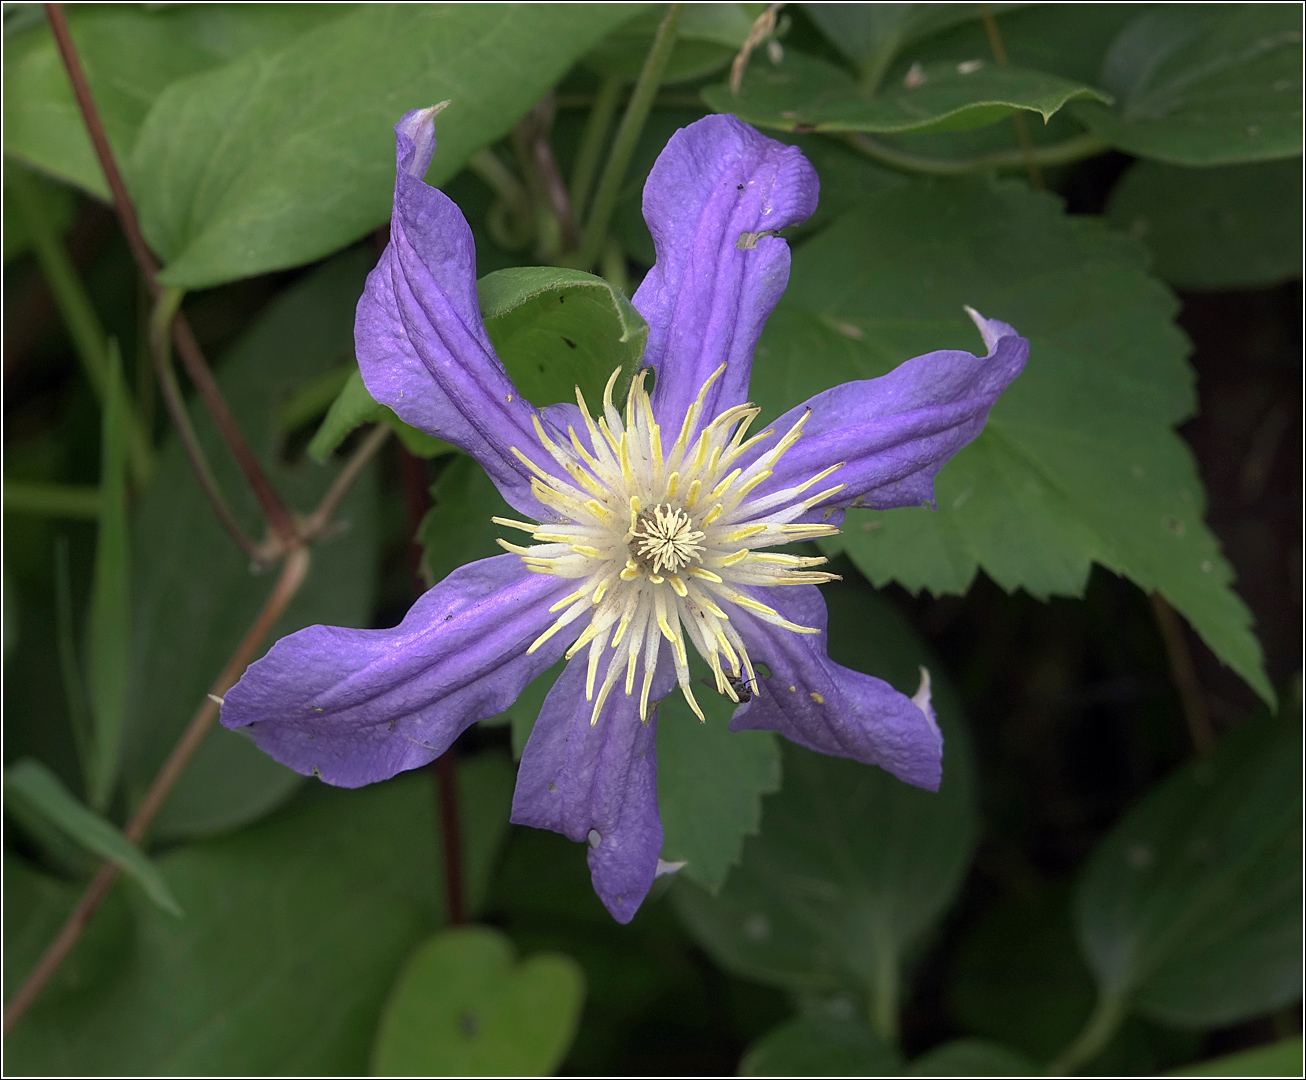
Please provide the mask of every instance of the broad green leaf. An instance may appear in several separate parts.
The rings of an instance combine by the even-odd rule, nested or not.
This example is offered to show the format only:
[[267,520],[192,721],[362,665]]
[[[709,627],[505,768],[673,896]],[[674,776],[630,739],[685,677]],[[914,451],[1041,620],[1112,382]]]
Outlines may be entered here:
[[[159,868],[188,915],[179,921],[163,915],[143,899],[128,895],[134,926],[119,944],[124,953],[94,985],[75,992],[49,989],[5,1042],[7,1069],[23,1074],[347,1074],[364,1073],[382,1005],[402,961],[442,921],[441,849],[430,776],[420,773],[356,791],[319,788],[275,817],[231,836],[193,843],[158,859]],[[479,902],[506,825],[512,773],[502,757],[492,756],[461,762],[459,780],[465,878],[473,908]]]
[[308,456],[323,464],[354,430],[367,423],[384,423],[391,427],[408,451],[419,457],[428,458],[454,450],[450,445],[407,424],[398,418],[390,408],[375,401],[368,392],[356,366],[348,375],[339,393],[332,402],[307,448]]
[[131,612],[127,488],[130,422],[120,354],[115,340],[108,345],[105,395],[101,424],[100,516],[88,622],[88,668],[87,691],[92,721],[90,759],[86,762],[89,802],[97,811],[104,812],[112,796],[119,769],[124,729],[132,616]]
[[958,1039],[934,1048],[910,1063],[909,1073],[916,1076],[957,1077],[1000,1076],[1037,1076],[1041,1070],[1031,1061],[1001,1045],[974,1039]]
[[1149,1016],[1183,1026],[1210,1027],[1237,1022],[1294,1000],[1301,991],[1301,719],[1299,691],[1289,716],[1251,721],[1227,735],[1210,755],[1194,760],[1147,795],[1115,827],[1090,858],[1077,887],[1075,912],[1079,940],[1104,995],[1122,1000]]
[[[602,409],[602,391],[615,367],[622,367],[628,379],[644,353],[649,327],[623,294],[603,279],[580,271],[551,267],[516,267],[487,274],[478,281],[478,295],[486,328],[496,352],[524,398],[539,406],[574,401],[575,386],[583,389],[592,410]],[[353,373],[334,402],[309,446],[309,454],[321,462],[361,423],[389,422],[412,452],[427,458],[454,448],[401,422],[390,409],[370,397],[359,373]]]
[[441,581],[454,570],[467,563],[502,554],[504,549],[495,542],[500,536],[518,542],[524,537],[491,521],[494,516],[512,516],[513,512],[480,466],[468,456],[458,455],[449,461],[431,488],[433,504],[421,522],[415,539],[423,548],[422,570],[430,583]]
[[[161,452],[154,481],[139,502],[133,524],[133,638],[123,773],[129,800],[138,799],[261,608],[273,584],[272,575],[252,575],[247,560],[220,528],[175,438]],[[285,461],[285,434],[275,425],[276,405],[352,354],[353,311],[371,260],[360,250],[328,264],[281,294],[238,340],[218,368],[217,379],[231,408],[275,487],[296,511],[311,511],[337,472],[304,459]],[[262,815],[290,795],[302,778],[265,756],[248,739],[215,725],[159,816],[153,835],[177,837],[228,829]],[[375,472],[369,467],[351,490],[337,515],[346,530],[315,546],[309,578],[265,643],[312,623],[365,627],[372,612],[376,546]],[[261,515],[228,451],[200,403],[192,403],[193,420],[221,486],[250,536],[262,536]]]
[[1113,109],[1098,103],[1077,103],[1074,115],[1121,150],[1177,165],[1204,166],[1269,160],[1302,154],[1302,34],[1300,12],[1294,4],[1165,5],[1139,15],[1116,39],[1104,61],[1099,83],[1116,97]]
[[121,870],[140,884],[149,898],[162,910],[175,917],[181,917],[182,911],[155,865],[112,824],[80,803],[50,770],[35,759],[26,758],[5,769],[4,786],[6,804],[15,799],[23,800],[91,852],[117,864]]
[[[700,78],[729,64],[747,38],[754,19],[748,4],[732,3],[688,4],[677,27],[676,42],[661,79],[662,84],[672,84]],[[583,57],[585,64],[603,74],[633,82],[637,79],[660,24],[666,13],[666,4],[646,5],[648,9],[612,31]]]
[[[897,53],[906,46],[958,24],[981,19],[983,5],[959,3],[900,3],[858,4],[808,3],[803,7],[834,46],[859,68],[864,86],[875,89],[883,73]],[[988,6],[995,15],[1019,5],[996,3]]]
[[648,335],[648,325],[625,296],[605,280],[583,272],[551,267],[521,267],[489,273],[477,282],[479,300],[486,327],[496,351],[523,397],[538,406],[575,401],[575,387],[580,386],[593,414],[602,407],[602,391],[615,368],[620,367],[628,380],[642,358]]
[[517,964],[513,945],[502,933],[489,927],[472,926],[449,929],[424,942],[407,962],[385,1005],[370,1063],[373,1076],[551,1076],[568,1049],[579,1021],[584,997],[584,975],[572,958],[556,953],[539,953]]
[[739,1076],[890,1076],[903,1074],[903,1063],[896,1051],[879,1039],[864,1022],[851,1017],[838,1019],[817,1013],[796,1018],[773,1030],[749,1048],[739,1066]]
[[695,686],[695,694],[708,720],[702,724],[676,690],[658,706],[658,799],[664,834],[662,858],[668,862],[686,862],[677,873],[716,893],[731,867],[739,862],[745,836],[758,833],[762,817],[762,797],[780,790],[781,766],[777,737],[772,732],[729,732],[728,723],[736,705],[715,690],[709,677],[709,686]]
[[1017,110],[1038,112],[1045,121],[1075,97],[1104,98],[1098,90],[1045,73],[979,61],[937,64],[921,69],[911,85],[894,84],[875,96],[863,95],[847,72],[823,60],[788,49],[778,66],[762,60],[750,66],[738,95],[732,95],[727,84],[704,89],[703,100],[717,112],[730,112],[749,123],[779,130],[831,132],[856,131],[889,134],[917,131],[962,130],[991,124]]
[[1285,161],[1197,170],[1142,160],[1130,168],[1113,190],[1106,212],[1107,221],[1143,242],[1152,255],[1152,269],[1174,287],[1189,289],[1257,288],[1272,285],[1301,273],[1302,160],[1296,157]]
[[876,1014],[891,1017],[898,997],[899,970],[907,954],[924,940],[961,885],[975,838],[975,810],[970,755],[955,693],[903,620],[881,597],[851,580],[825,590],[830,607],[830,649],[834,659],[884,677],[904,692],[916,692],[920,663],[929,664],[933,679],[934,703],[945,738],[944,778],[938,794],[918,790],[871,766],[816,754],[784,743],[784,788],[764,800],[761,834],[745,840],[743,857],[715,898],[688,881],[677,882],[673,896],[689,931],[718,962],[739,975],[794,990],[825,994],[850,987],[871,998]]
[[450,98],[453,103],[441,116],[432,183],[451,177],[472,152],[505,134],[591,44],[632,14],[624,5],[547,6],[533,5],[367,5],[300,36],[279,52],[251,54],[219,68],[172,84],[160,96],[142,126],[130,167],[145,235],[167,264],[159,280],[191,289],[313,261],[382,225],[390,213],[394,174],[394,125],[407,110]]
[[1166,1076],[1266,1077],[1291,1076],[1301,1075],[1303,1068],[1303,1040],[1300,1035],[1263,1046],[1220,1057],[1194,1065],[1169,1071]]
[[[1068,888],[1040,886],[1028,893],[1007,898],[993,907],[964,939],[958,952],[950,994],[951,1010],[964,1031],[990,1039],[1044,1066],[1072,1041],[1088,1021],[1094,1005],[1094,980],[1076,945]],[[1149,1073],[1192,1057],[1200,1048],[1201,1034],[1160,1027],[1136,1016],[1127,1017],[1104,1049],[1091,1061],[1091,1073],[1105,1076]]]
[[756,355],[751,394],[770,416],[842,381],[879,376],[912,356],[943,348],[983,349],[962,305],[1011,324],[1032,343],[1028,367],[994,406],[984,432],[943,469],[936,482],[937,510],[852,511],[828,551],[844,550],[876,585],[895,580],[912,591],[965,592],[980,567],[1007,591],[1022,587],[1035,596],[1081,595],[1093,561],[1128,577],[1146,591],[1158,590],[1186,617],[1214,652],[1267,700],[1273,698],[1248,610],[1231,588],[1232,571],[1203,520],[1204,494],[1190,451],[1171,428],[1193,412],[1192,373],[1184,361],[1188,343],[1172,322],[1178,304],[1166,288],[1147,274],[1141,246],[1092,220],[1066,216],[1054,199],[1019,184],[916,182],[879,192],[795,252],[788,293],[767,327]]

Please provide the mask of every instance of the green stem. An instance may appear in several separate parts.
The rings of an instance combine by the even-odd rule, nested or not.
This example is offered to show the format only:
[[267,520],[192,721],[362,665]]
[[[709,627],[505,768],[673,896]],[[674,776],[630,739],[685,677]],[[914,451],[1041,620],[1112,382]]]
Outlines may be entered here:
[[573,167],[569,190],[571,205],[577,220],[583,220],[586,206],[598,168],[601,154],[617,109],[622,88],[622,79],[610,75],[601,84],[586,123]]
[[592,210],[585,227],[581,253],[580,265],[584,268],[593,267],[603,246],[626,172],[654,101],[660,80],[675,43],[678,24],[684,8],[684,3],[672,3],[661,24],[646,59],[615,137],[612,150],[598,183]]
[[16,481],[6,478],[3,487],[3,507],[5,511],[44,516],[91,520],[98,520],[101,508],[100,488],[87,485],[70,485],[53,483]]
[[1099,997],[1095,1007],[1081,1031],[1065,1050],[1047,1066],[1046,1075],[1067,1075],[1099,1055],[1115,1034],[1127,1012],[1125,1000],[1104,991]]
[[896,1046],[899,1038],[898,1009],[898,998],[899,994],[897,953],[887,935],[876,935],[879,939],[876,944],[873,976],[874,982],[870,988],[869,1017],[870,1025],[877,1035],[889,1046]]
[[[75,744],[87,792],[91,789],[95,758],[94,737],[84,683],[76,652],[73,608],[69,567],[68,542],[66,536],[59,536],[55,546],[55,626],[60,673]],[[10,485],[6,484],[6,499]]]
[[[106,334],[71,260],[47,219],[34,189],[32,179],[20,167],[11,167],[6,174],[6,189],[14,196],[39,264],[56,302],[88,380],[97,398],[104,402],[108,367]],[[133,478],[138,485],[144,485],[153,468],[153,450],[145,429],[134,415],[130,417],[130,457]]]
[[863,133],[848,133],[843,137],[851,147],[870,159],[901,171],[937,176],[956,176],[998,169],[1025,169],[1032,160],[1042,166],[1069,164],[1102,153],[1111,147],[1107,141],[1094,134],[1085,133],[1054,144],[1032,148],[1029,154],[1019,150],[998,152],[965,159],[932,158],[899,150]]

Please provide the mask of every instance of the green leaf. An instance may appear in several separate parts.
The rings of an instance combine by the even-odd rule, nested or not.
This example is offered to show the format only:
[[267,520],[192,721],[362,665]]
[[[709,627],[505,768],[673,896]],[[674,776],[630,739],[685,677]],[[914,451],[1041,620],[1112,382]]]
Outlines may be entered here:
[[580,271],[551,267],[520,267],[489,273],[477,282],[480,306],[491,341],[522,396],[538,406],[575,401],[575,387],[580,386],[592,411],[601,408],[603,390],[614,369],[620,367],[629,379],[642,358],[648,335],[648,325],[622,292],[603,279]]
[[120,356],[116,341],[110,338],[107,353],[105,398],[102,413],[100,498],[101,508],[88,619],[88,670],[87,689],[92,725],[87,772],[89,803],[102,813],[111,800],[119,769],[125,719],[131,629],[130,568],[126,469],[129,449],[130,423]]
[[1028,367],[994,406],[984,432],[942,470],[936,483],[937,510],[850,511],[842,535],[825,545],[827,551],[844,550],[876,585],[895,580],[912,591],[965,592],[980,567],[1008,592],[1022,587],[1035,596],[1081,595],[1093,561],[1128,577],[1146,591],[1159,590],[1190,622],[1215,653],[1267,700],[1274,699],[1247,608],[1230,587],[1233,573],[1203,520],[1204,494],[1190,451],[1172,429],[1195,409],[1186,340],[1172,322],[1178,304],[1166,288],[1147,275],[1140,245],[1090,219],[1065,216],[1056,200],[1020,184],[915,182],[876,193],[795,253],[788,293],[767,327],[756,355],[751,394],[769,416],[842,381],[879,376],[912,356],[942,348],[983,349],[962,305],[1010,323],[1032,343]]
[[686,862],[679,873],[713,892],[718,891],[731,867],[739,863],[745,836],[758,834],[762,816],[762,797],[780,790],[781,774],[780,750],[773,732],[730,732],[727,727],[735,706],[728,698],[706,687],[694,691],[708,721],[701,724],[677,690],[658,706],[658,800],[664,833],[662,858],[669,862]]
[[354,430],[367,423],[384,423],[391,427],[409,452],[419,457],[428,458],[453,451],[452,446],[409,425],[398,418],[389,407],[376,402],[367,391],[359,371],[356,366],[347,376],[343,386],[331,404],[307,448],[308,456],[323,464]]
[[[247,560],[221,529],[195,480],[179,443],[171,438],[160,455],[155,479],[139,502],[133,524],[133,632],[123,774],[129,801],[139,798],[264,603],[273,583],[270,576],[252,574]],[[275,425],[276,406],[352,354],[353,311],[371,260],[360,250],[329,263],[284,292],[253,323],[223,359],[217,373],[219,386],[274,486],[295,509],[306,512],[318,502],[337,472],[303,458],[287,460],[285,434]],[[228,829],[263,815],[290,796],[303,778],[268,758],[249,739],[215,725],[158,817],[153,835],[176,838]],[[371,616],[376,568],[375,466],[365,469],[336,516],[347,526],[342,534],[315,546],[309,578],[265,643],[312,623],[365,627]],[[263,524],[258,507],[206,411],[193,407],[193,420],[221,487],[250,535],[261,535]]]
[[1153,270],[1174,287],[1192,289],[1260,288],[1301,274],[1302,160],[1295,158],[1279,162],[1196,170],[1147,161],[1138,162],[1127,171],[1113,191],[1106,212],[1107,221],[1143,242],[1151,253]]
[[796,1018],[773,1030],[748,1049],[739,1066],[739,1076],[889,1076],[903,1074],[903,1063],[897,1052],[881,1040],[861,1021],[851,1018],[837,1018],[819,1013]]
[[875,96],[864,96],[847,72],[823,60],[788,49],[778,66],[761,61],[750,66],[737,96],[724,84],[703,89],[703,100],[717,112],[731,112],[748,123],[781,130],[831,132],[856,131],[889,134],[919,131],[962,130],[991,124],[1017,110],[1038,112],[1045,121],[1072,99],[1082,97],[1106,98],[1098,90],[1046,73],[976,61],[959,64],[936,64],[920,69],[911,86],[896,85]]
[[1097,103],[1080,103],[1074,107],[1075,116],[1118,148],[1137,155],[1179,165],[1204,166],[1269,160],[1302,154],[1302,37],[1300,13],[1292,4],[1170,5],[1139,15],[1115,40],[1103,63],[1100,83],[1117,97],[1113,109]]
[[1271,1077],[1301,1075],[1303,1066],[1303,1040],[1300,1035],[1263,1046],[1216,1058],[1208,1061],[1167,1072],[1166,1076]]
[[512,533],[490,520],[495,516],[512,516],[513,512],[480,466],[468,456],[459,455],[450,460],[431,489],[433,504],[419,526],[416,539],[423,549],[422,572],[433,585],[464,564],[502,554],[504,549],[495,542],[497,538]]
[[746,839],[743,859],[715,898],[689,882],[678,882],[672,895],[689,931],[721,965],[745,977],[800,991],[825,994],[852,987],[869,997],[883,1036],[893,1024],[900,966],[931,930],[960,887],[975,839],[975,810],[970,755],[955,693],[902,618],[878,595],[851,581],[824,590],[830,607],[830,653],[840,662],[864,669],[873,657],[873,671],[907,693],[916,691],[920,664],[929,662],[933,677],[934,703],[945,738],[944,780],[938,794],[918,790],[875,768],[784,745],[784,788],[764,801],[761,836]]
[[[126,952],[93,986],[63,993],[52,986],[6,1041],[7,1069],[23,1074],[363,1074],[382,1005],[401,962],[442,920],[441,852],[430,776],[420,773],[357,791],[318,788],[276,817],[231,836],[194,843],[162,857],[157,863],[188,914],[181,922],[161,915],[149,904],[128,895],[135,925],[121,946]],[[495,755],[460,762],[459,782],[465,877],[472,905],[479,903],[506,826],[512,779],[507,761]]]
[[6,802],[15,799],[23,800],[91,852],[117,864],[123,872],[138,882],[152,902],[173,917],[182,917],[182,911],[159,872],[149,859],[112,824],[80,803],[47,767],[32,758],[24,758],[5,770],[4,788]]
[[[748,4],[730,3],[688,4],[678,25],[675,46],[660,79],[663,85],[689,81],[709,74],[729,64],[747,38],[754,19]],[[666,5],[645,5],[649,10],[637,15],[604,37],[584,58],[585,64],[603,74],[620,78],[632,83],[637,79],[666,10]]]
[[1194,760],[1152,791],[1116,825],[1090,858],[1077,887],[1075,912],[1079,940],[1104,996],[1125,1001],[1146,1015],[1183,1026],[1210,1027],[1233,1023],[1295,1000],[1301,989],[1301,740],[1299,695],[1289,716],[1251,721],[1227,735],[1209,756]]
[[[981,19],[983,5],[958,3],[837,4],[826,3],[808,3],[803,8],[835,47],[861,70],[864,85],[874,88],[895,55],[906,46],[958,24]],[[997,3],[988,5],[994,15],[1020,5]]]
[[349,243],[385,222],[390,212],[394,174],[394,125],[407,110],[450,98],[454,103],[442,114],[432,183],[450,178],[474,151],[505,134],[595,40],[631,15],[622,4],[573,7],[434,5],[366,5],[300,36],[278,52],[249,55],[220,68],[175,83],[161,94],[141,128],[129,168],[146,238],[167,263],[160,281],[191,289],[313,261]]
[[909,1074],[917,1076],[955,1077],[1001,1076],[1038,1076],[1039,1068],[1026,1058],[998,1044],[974,1039],[957,1039],[935,1048],[910,1062]]
[[568,956],[543,952],[517,964],[512,944],[502,933],[487,926],[451,928],[423,943],[405,965],[384,1009],[371,1062],[371,1075],[408,1076],[550,1076],[564,1056],[577,1028],[584,996],[584,976],[578,964]]

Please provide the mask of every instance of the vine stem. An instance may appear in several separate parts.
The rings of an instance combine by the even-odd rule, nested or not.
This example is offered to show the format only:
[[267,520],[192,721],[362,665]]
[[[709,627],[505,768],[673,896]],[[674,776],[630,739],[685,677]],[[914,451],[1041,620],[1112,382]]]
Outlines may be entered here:
[[[156,303],[165,289],[156,279],[160,267],[141,232],[138,216],[118,168],[60,3],[45,3],[44,8],[86,128],[112,196],[118,218],[138,267]],[[180,358],[258,501],[270,529],[287,548],[300,543],[293,516],[267,478],[230,411],[185,317],[178,309],[170,327]]]
[[655,98],[661,77],[675,44],[677,29],[685,3],[672,3],[659,27],[615,136],[611,152],[600,177],[584,232],[579,263],[586,270],[595,264],[604,245],[610,220],[615,209],[625,175]]
[[[305,580],[310,561],[309,548],[300,545],[289,553],[269,598],[217,679],[157,775],[123,832],[129,841],[139,844],[218,715],[221,697],[236,683]],[[121,871],[115,863],[107,862],[103,864],[59,932],[4,1011],[3,1031],[6,1036],[26,1013],[82,935],[85,926],[109,892]]]
[[1111,145],[1099,136],[1089,133],[1078,135],[1058,143],[1032,148],[1031,159],[1022,151],[1005,151],[963,159],[934,158],[899,150],[861,132],[845,133],[845,141],[854,149],[870,159],[901,171],[936,176],[957,176],[998,169],[1027,168],[1030,159],[1043,166],[1069,164],[1109,150]]
[[1154,591],[1148,596],[1167,654],[1173,679],[1178,689],[1191,740],[1197,753],[1202,755],[1215,745],[1216,737],[1208,714],[1201,684],[1185,634],[1181,618],[1159,592]]
[[[1034,145],[1022,112],[1017,110],[1012,116],[1013,124],[1022,155],[1025,161],[1031,186],[1037,190],[1043,190],[1044,184],[1041,167],[1034,155]],[[980,9],[992,53],[996,64],[1001,67],[1007,66],[1008,60],[994,14],[988,3],[981,3]]]
[[1096,1057],[1107,1045],[1118,1029],[1126,1014],[1126,1006],[1124,1000],[1110,993],[1102,993],[1084,1027],[1071,1044],[1048,1065],[1044,1075],[1055,1076],[1064,1076]]

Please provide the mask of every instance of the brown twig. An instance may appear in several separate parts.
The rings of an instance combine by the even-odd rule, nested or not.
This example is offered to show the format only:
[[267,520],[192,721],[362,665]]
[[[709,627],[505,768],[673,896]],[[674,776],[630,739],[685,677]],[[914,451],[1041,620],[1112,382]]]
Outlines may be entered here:
[[[1025,122],[1025,118],[1022,112],[1018,111],[1012,115],[1013,124],[1032,187],[1037,190],[1044,189],[1044,182],[1040,165],[1034,152],[1034,145]],[[979,6],[993,56],[998,66],[1006,66],[1008,61],[997,23],[989,4],[984,3]]]
[[1149,598],[1166,650],[1173,678],[1179,691],[1187,725],[1195,749],[1200,755],[1211,749],[1217,741],[1208,714],[1202,689],[1190,651],[1181,619],[1167,601],[1157,592],[1152,592]]
[[567,186],[560,173],[549,138],[555,107],[551,93],[537,104],[528,116],[529,130],[529,145],[533,166],[541,187],[558,222],[563,250],[571,251],[580,248],[581,236]]
[[738,96],[745,70],[754,49],[775,31],[778,12],[786,5],[782,2],[770,4],[754,22],[744,44],[732,62],[729,83],[732,95]]
[[[253,659],[264,638],[280,618],[302,584],[309,566],[309,549],[301,546],[291,551],[283,565],[280,576],[262,610],[212,686],[210,696],[204,700],[151,785],[123,832],[130,841],[139,844],[218,715],[220,697],[233,686]],[[6,1036],[32,1005],[76,943],[90,918],[108,893],[119,873],[117,864],[106,862],[95,876],[60,931],[5,1009],[3,1029]]]
[[330,529],[332,516],[342,500],[363,469],[389,437],[391,430],[386,424],[378,424],[364,439],[333,481],[316,508],[300,525],[300,534],[307,542],[319,538]]
[[[68,27],[61,3],[46,3],[44,7],[90,139],[108,184],[122,228],[139,269],[156,301],[165,289],[157,280],[159,265],[143,237],[136,212],[119,170]],[[271,530],[287,548],[299,542],[292,513],[271,485],[230,412],[184,315],[178,312],[172,322],[172,334],[181,359],[257,499]]]

